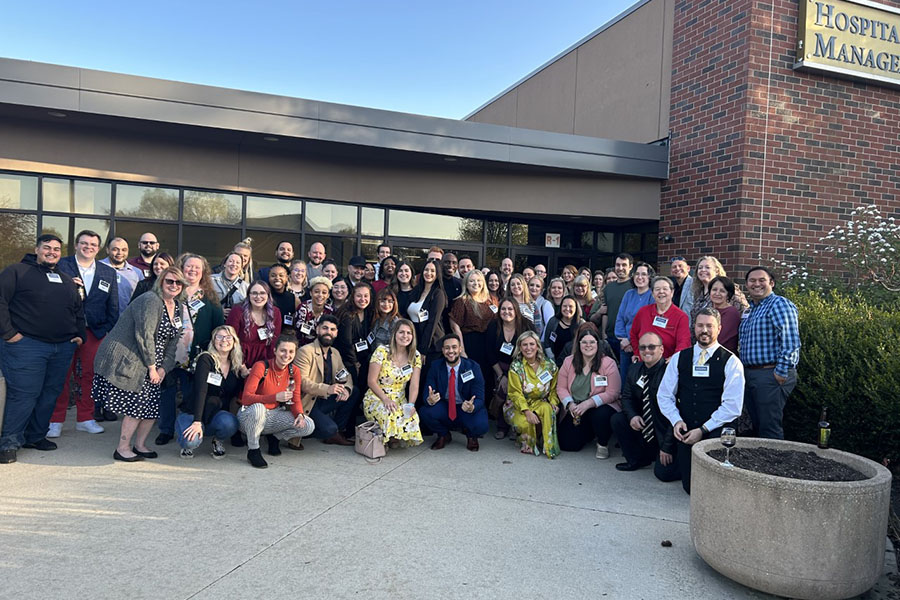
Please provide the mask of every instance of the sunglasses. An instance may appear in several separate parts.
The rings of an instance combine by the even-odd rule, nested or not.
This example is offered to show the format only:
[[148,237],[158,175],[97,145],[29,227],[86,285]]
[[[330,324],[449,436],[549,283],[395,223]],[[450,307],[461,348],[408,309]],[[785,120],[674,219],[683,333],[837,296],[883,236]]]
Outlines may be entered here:
[[658,344],[650,344],[646,345],[639,345],[638,347],[639,351],[652,351],[660,347],[662,345]]
[[164,278],[164,284],[168,285],[172,285],[183,286],[184,284],[183,282],[179,280],[166,278],[165,280]]

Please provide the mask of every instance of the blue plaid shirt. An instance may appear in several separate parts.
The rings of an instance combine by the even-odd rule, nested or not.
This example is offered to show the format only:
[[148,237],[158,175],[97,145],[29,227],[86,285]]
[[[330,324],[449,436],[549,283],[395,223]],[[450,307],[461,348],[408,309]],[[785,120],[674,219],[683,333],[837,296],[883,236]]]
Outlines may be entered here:
[[740,359],[746,366],[758,366],[775,363],[775,373],[782,377],[786,377],[790,368],[796,368],[799,360],[801,343],[799,334],[798,311],[795,305],[789,300],[772,292],[771,294],[759,302],[751,302],[751,307],[742,316],[739,329],[740,343]]

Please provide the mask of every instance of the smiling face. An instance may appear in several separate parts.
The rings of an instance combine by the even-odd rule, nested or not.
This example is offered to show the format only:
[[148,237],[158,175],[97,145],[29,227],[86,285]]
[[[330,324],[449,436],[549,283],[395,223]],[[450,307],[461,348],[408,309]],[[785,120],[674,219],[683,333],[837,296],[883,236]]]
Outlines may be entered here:
[[161,273],[167,268],[173,265],[166,260],[158,257],[153,259],[152,268],[155,277],[159,277],[160,273]]
[[349,289],[345,280],[339,279],[333,282],[333,287],[331,292],[332,296],[336,301],[341,302],[347,299],[349,295]]
[[638,289],[645,290],[649,285],[650,275],[649,277],[649,272],[646,266],[639,266],[635,271],[633,279],[634,280],[634,284]]
[[291,269],[290,278],[292,283],[299,285],[306,281],[307,277],[307,269],[304,263],[296,263]]
[[240,256],[242,260],[242,269],[248,265],[250,261],[252,256],[252,251],[248,248],[240,247],[233,250]]
[[516,313],[515,306],[511,301],[507,299],[501,302],[498,312],[500,319],[505,322],[510,323],[514,321]]
[[445,339],[442,345],[442,353],[448,365],[454,365],[458,362],[460,355],[460,344],[459,340],[453,338]]
[[708,347],[717,340],[720,326],[718,322],[713,316],[701,314],[696,317],[694,329],[695,336],[701,347]]
[[562,277],[566,284],[571,283],[575,277],[575,273],[570,269],[564,269],[562,273]]
[[618,277],[615,271],[613,270],[606,274],[606,283],[612,283],[617,281]]
[[317,284],[311,289],[310,294],[314,305],[318,307],[324,306],[327,301],[330,292],[327,286],[322,283]]
[[265,307],[268,300],[268,292],[265,287],[257,283],[250,287],[248,291],[248,296],[250,301],[251,307],[258,309],[262,309]]
[[270,286],[275,293],[281,293],[285,290],[287,283],[287,271],[280,265],[270,269],[268,278]]
[[563,318],[570,320],[574,318],[577,312],[577,308],[575,300],[571,298],[567,298],[562,301],[560,308],[560,312]]
[[354,288],[353,295],[353,305],[359,310],[364,310],[369,306],[371,299],[370,290],[368,286],[365,285],[361,285]]
[[221,327],[215,330],[213,336],[214,346],[218,352],[225,354],[229,354],[234,347],[234,338],[228,329]]
[[448,253],[443,256],[441,261],[443,276],[447,278],[453,277],[457,270],[458,262],[456,255],[452,253]]
[[395,306],[395,302],[393,297],[389,295],[385,295],[380,298],[378,302],[378,307],[380,314],[384,315],[388,315],[392,313]]
[[659,280],[654,284],[652,293],[658,307],[667,307],[672,304],[673,290],[667,281],[663,280]]
[[397,272],[397,278],[400,283],[407,284],[411,283],[412,277],[412,271],[411,267],[407,264],[402,264],[399,268]]
[[511,295],[517,298],[521,297],[523,294],[523,286],[521,280],[517,278],[513,278],[509,281],[508,288]]
[[325,259],[326,255],[325,246],[321,243],[317,242],[312,245],[308,253],[308,257],[310,262],[313,266],[317,266],[321,264]]
[[531,337],[526,337],[519,342],[519,348],[522,355],[527,361],[533,361],[537,354],[537,342]]
[[485,285],[484,276],[474,271],[466,278],[466,290],[470,296],[476,296],[481,292]]
[[549,292],[550,296],[555,300],[557,300],[563,297],[565,293],[565,289],[563,283],[559,281],[553,281],[550,285]]
[[275,351],[275,361],[278,369],[283,369],[294,360],[296,354],[297,346],[293,341],[283,341],[277,344]]
[[765,298],[773,292],[774,288],[774,283],[765,271],[757,269],[749,273],[747,279],[747,289],[752,300],[759,301]]
[[543,285],[543,281],[540,277],[536,276],[528,280],[528,287],[530,295],[534,298],[538,298],[542,291]]
[[377,256],[380,261],[386,258],[391,255],[391,248],[386,245],[380,245],[377,250]]
[[115,238],[110,241],[107,247],[108,256],[111,264],[118,267],[123,265],[126,261],[128,257],[129,248],[127,242],[121,238]]
[[320,344],[324,347],[328,347],[332,345],[338,333],[338,326],[331,322],[327,321],[320,321],[320,322],[316,329],[317,337]]
[[474,264],[470,258],[463,258],[459,260],[457,270],[460,277],[463,278],[471,271],[474,270]]
[[190,287],[196,286],[199,282],[203,273],[203,264],[202,260],[196,257],[192,257],[184,260],[183,271],[184,275]]
[[718,309],[723,308],[727,305],[730,299],[729,299],[727,290],[721,281],[715,281],[710,288],[710,297],[713,307]]
[[61,243],[54,240],[49,240],[40,243],[35,249],[36,259],[37,263],[48,266],[53,266],[57,264],[61,256]]
[[383,261],[382,266],[380,272],[382,278],[388,278],[394,276],[396,272],[396,262],[392,259],[388,259]]
[[704,285],[708,285],[713,278],[718,275],[714,263],[707,259],[702,259],[698,264],[696,273],[697,277]]
[[631,267],[631,263],[628,259],[620,258],[616,258],[614,266],[614,271],[618,280],[624,282],[628,277],[630,273]]
[[604,276],[602,272],[599,272],[594,275],[592,279],[592,283],[596,291],[602,290],[605,284]]
[[413,337],[412,329],[407,324],[401,324],[397,329],[395,336],[395,344],[400,348],[408,348],[412,341]]
[[574,284],[573,289],[574,295],[580,298],[584,298],[588,293],[588,286],[585,282],[581,281],[578,283]]
[[93,261],[99,251],[100,245],[100,239],[96,237],[86,234],[80,236],[76,243],[76,256],[82,261]]
[[547,275],[546,267],[542,264],[539,264],[534,267],[535,275],[541,278],[541,279],[545,279]]
[[597,354],[599,347],[598,339],[592,334],[585,334],[579,342],[579,347],[582,355],[587,362],[591,361]]
[[434,264],[430,262],[425,265],[422,272],[422,276],[423,280],[427,283],[432,283],[436,280],[437,274],[436,268]]
[[649,367],[653,366],[663,357],[664,349],[662,342],[656,333],[649,332],[642,335],[639,341],[639,347],[636,349],[639,350],[642,361]]
[[281,242],[278,246],[276,250],[276,259],[283,263],[289,263],[294,257],[294,250],[292,244],[289,242]]
[[486,279],[487,285],[489,291],[496,294],[499,290],[501,286],[501,281],[498,275],[492,272],[488,274]]
[[236,278],[243,268],[243,261],[241,256],[235,253],[231,253],[226,259],[224,265],[224,272],[227,279],[232,280]]
[[511,275],[513,271],[513,263],[511,259],[507,257],[502,260],[500,270],[504,277],[505,278]]
[[159,243],[156,236],[151,233],[144,233],[139,240],[139,250],[142,256],[146,260],[155,255],[159,249]]
[[685,260],[674,260],[671,264],[671,268],[670,268],[672,276],[679,282],[683,281],[687,275],[690,268]]
[[338,277],[338,271],[335,264],[329,264],[324,267],[322,271],[324,276],[328,278],[333,281]]
[[164,300],[169,301],[181,294],[184,286],[183,282],[175,273],[165,272],[165,268],[160,276],[159,274],[158,277],[162,277],[161,291]]

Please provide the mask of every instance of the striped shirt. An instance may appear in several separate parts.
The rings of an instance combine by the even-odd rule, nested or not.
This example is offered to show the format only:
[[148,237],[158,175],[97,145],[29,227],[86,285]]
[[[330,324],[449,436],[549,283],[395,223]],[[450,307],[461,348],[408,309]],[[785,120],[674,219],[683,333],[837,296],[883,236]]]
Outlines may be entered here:
[[786,377],[790,368],[796,368],[799,361],[801,343],[799,334],[798,311],[795,305],[789,300],[776,294],[772,293],[759,302],[751,302],[751,307],[742,315],[739,330],[741,361],[747,366],[760,366],[775,363],[775,373],[782,377]]

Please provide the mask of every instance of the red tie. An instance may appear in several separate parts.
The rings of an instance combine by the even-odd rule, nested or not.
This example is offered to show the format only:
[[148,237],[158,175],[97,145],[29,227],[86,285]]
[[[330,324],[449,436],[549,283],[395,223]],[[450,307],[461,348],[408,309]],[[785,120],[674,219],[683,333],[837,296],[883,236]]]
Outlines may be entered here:
[[452,366],[449,374],[448,397],[448,401],[449,405],[448,410],[449,419],[454,422],[456,418],[456,383],[455,370]]

